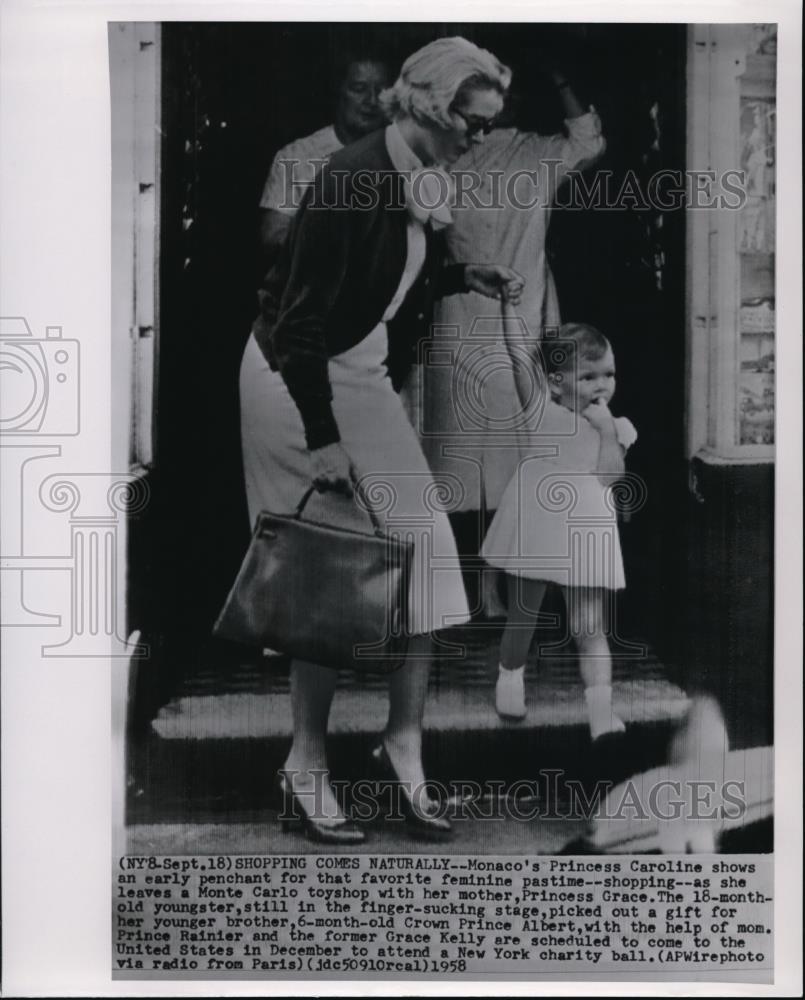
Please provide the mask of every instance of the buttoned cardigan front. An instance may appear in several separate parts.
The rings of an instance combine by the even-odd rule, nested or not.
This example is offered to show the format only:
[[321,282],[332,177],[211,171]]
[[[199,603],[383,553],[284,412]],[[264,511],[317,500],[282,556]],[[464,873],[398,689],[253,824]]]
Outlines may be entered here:
[[[301,414],[308,446],[311,450],[340,440],[332,408],[332,394],[328,374],[328,359],[356,345],[377,327],[398,288],[406,264],[408,211],[405,200],[404,175],[395,169],[387,149],[383,129],[336,153],[316,176],[303,201],[277,263],[267,275],[259,291],[260,311],[252,329],[256,340],[272,368],[279,370]],[[424,264],[394,317],[388,321],[388,372],[396,389],[400,387],[414,359],[419,341],[428,336],[434,300],[441,296],[466,291],[463,263],[445,266],[446,253],[443,238],[428,222],[425,226],[427,250]]]

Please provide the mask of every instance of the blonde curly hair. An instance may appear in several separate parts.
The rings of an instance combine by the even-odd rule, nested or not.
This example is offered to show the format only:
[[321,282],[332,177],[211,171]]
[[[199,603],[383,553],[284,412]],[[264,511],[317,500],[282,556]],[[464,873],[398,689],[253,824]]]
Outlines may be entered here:
[[511,81],[511,71],[490,52],[480,48],[463,37],[458,36],[435,40],[406,58],[396,83],[381,93],[380,102],[390,120],[410,117],[422,123],[432,123],[444,128],[454,127],[449,110],[460,90],[491,88],[505,96]]

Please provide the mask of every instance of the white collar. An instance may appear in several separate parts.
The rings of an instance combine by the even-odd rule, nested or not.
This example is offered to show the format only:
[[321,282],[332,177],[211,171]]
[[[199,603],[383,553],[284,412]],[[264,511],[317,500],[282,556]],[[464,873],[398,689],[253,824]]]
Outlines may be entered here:
[[404,178],[405,197],[408,210],[413,220],[423,225],[430,221],[434,229],[440,229],[452,223],[451,207],[455,198],[455,190],[451,176],[443,169],[435,166],[425,167],[410,147],[396,123],[392,123],[386,128],[385,137],[387,151],[394,167]]
[[409,173],[423,168],[423,164],[407,143],[395,121],[386,127],[385,136],[386,147],[395,170],[401,173]]

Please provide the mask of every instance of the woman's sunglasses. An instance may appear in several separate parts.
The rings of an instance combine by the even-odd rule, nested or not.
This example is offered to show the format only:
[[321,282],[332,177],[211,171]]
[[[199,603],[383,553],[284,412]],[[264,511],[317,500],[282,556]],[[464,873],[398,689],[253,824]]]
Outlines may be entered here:
[[497,116],[492,118],[486,118],[468,115],[456,108],[451,110],[462,119],[466,126],[465,130],[467,135],[471,137],[481,134],[485,136],[490,134],[497,124]]

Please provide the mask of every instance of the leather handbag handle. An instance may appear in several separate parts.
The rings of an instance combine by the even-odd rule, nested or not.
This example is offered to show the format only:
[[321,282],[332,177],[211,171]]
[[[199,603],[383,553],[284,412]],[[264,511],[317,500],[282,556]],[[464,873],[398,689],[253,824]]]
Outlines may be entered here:
[[[385,538],[386,536],[383,526],[379,521],[367,497],[364,489],[353,475],[352,480],[354,491],[359,494],[362,501],[362,505],[367,512],[371,521],[375,533],[378,537]],[[294,519],[301,519],[301,516],[307,504],[314,492],[317,492],[315,485],[311,485],[304,493],[298,505],[294,514]]]

